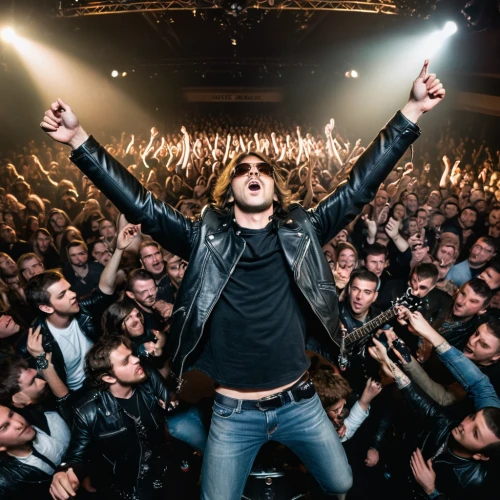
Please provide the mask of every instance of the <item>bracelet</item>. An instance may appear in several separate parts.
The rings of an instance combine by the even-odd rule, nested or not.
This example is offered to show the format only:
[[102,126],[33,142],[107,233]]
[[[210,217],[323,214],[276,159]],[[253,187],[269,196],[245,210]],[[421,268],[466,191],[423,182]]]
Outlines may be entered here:
[[37,368],[39,370],[44,370],[48,368],[49,364],[47,359],[46,358],[46,353],[44,352],[35,357]]

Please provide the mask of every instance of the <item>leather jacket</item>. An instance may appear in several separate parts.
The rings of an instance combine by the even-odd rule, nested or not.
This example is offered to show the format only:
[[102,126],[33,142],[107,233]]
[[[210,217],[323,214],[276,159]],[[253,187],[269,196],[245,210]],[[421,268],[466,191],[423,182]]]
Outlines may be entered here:
[[37,468],[23,463],[10,456],[3,452],[0,461],[0,498],[3,500],[9,500],[26,499],[30,498],[40,500],[50,500],[49,488],[52,480],[52,476]]
[[[132,419],[127,415],[113,395],[106,389],[96,389],[90,391],[87,396],[74,406],[74,422],[69,446],[58,469],[64,471],[72,468],[80,480],[85,477],[87,461],[90,458],[97,460],[92,462],[92,469],[96,470],[95,463],[99,464],[99,480],[104,480],[108,489],[112,483],[125,491],[135,488],[142,462],[130,454],[130,449],[136,450],[132,443],[137,443],[139,439],[135,425],[131,425]],[[142,364],[148,378],[135,389],[149,411],[152,420],[157,429],[165,429],[165,443],[150,443],[162,448],[166,447],[166,430],[165,417],[167,413],[163,408],[163,403],[168,404],[172,393],[167,387],[165,380],[154,367]]]
[[[485,463],[477,460],[459,457],[448,451],[448,442],[451,430],[461,422],[453,420],[443,413],[440,406],[423,393],[413,382],[401,390],[406,401],[413,410],[425,419],[425,428],[419,433],[418,444],[426,461],[431,458],[433,462],[433,468],[436,474],[436,488],[441,494],[438,499],[450,498],[454,500],[474,498],[484,498],[479,494],[486,483],[487,471]],[[427,497],[421,488],[411,479],[415,498]]]
[[[133,224],[142,224],[142,230],[169,251],[189,262],[176,299],[169,336],[169,347],[173,356],[171,370],[179,380],[197,355],[205,324],[245,249],[245,242],[233,227],[233,215],[231,211],[224,213],[208,205],[199,217],[193,220],[185,217],[168,205],[158,200],[141,185],[139,181],[116,161],[94,138],[90,138],[72,153],[71,159]],[[359,214],[364,206],[372,200],[381,184],[408,148],[419,135],[420,129],[399,111],[381,131],[358,160],[348,179],[314,208],[307,211],[297,204],[291,205],[286,216],[273,218],[283,253],[299,288],[323,326],[323,330],[306,345],[332,361],[331,346],[338,342],[338,300],[331,270],[324,257],[322,247]]]
[[[98,339],[101,333],[101,329],[96,327],[95,320],[99,318],[102,313],[112,302],[116,295],[106,295],[97,287],[90,295],[78,302],[80,307],[80,311],[75,316],[81,331],[88,339],[94,342]],[[35,329],[41,324],[42,342],[45,352],[52,352],[52,363],[57,373],[63,382],[66,383],[66,370],[63,355],[59,346],[49,329],[47,324],[47,320],[45,316],[39,316],[33,323],[31,328]],[[20,337],[16,347],[18,354],[28,361],[31,367],[36,369],[36,361],[27,350],[27,345],[28,331]]]

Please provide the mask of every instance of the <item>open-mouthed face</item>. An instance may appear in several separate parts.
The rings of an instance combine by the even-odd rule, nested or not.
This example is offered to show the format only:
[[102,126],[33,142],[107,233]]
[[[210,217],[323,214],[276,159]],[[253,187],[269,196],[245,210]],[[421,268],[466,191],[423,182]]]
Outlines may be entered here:
[[249,213],[262,213],[272,208],[273,200],[277,199],[274,192],[274,178],[259,171],[257,165],[263,163],[261,159],[255,156],[251,155],[242,159],[241,163],[253,165],[249,172],[243,175],[234,176],[231,182],[231,186],[235,204],[242,212]]

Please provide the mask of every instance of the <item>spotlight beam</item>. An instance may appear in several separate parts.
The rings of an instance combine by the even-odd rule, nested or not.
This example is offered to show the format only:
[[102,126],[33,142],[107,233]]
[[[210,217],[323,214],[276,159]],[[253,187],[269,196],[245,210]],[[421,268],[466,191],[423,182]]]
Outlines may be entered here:
[[18,37],[15,31],[12,27],[6,27],[2,29],[1,33],[1,37],[4,42],[11,44],[15,44],[16,41]]

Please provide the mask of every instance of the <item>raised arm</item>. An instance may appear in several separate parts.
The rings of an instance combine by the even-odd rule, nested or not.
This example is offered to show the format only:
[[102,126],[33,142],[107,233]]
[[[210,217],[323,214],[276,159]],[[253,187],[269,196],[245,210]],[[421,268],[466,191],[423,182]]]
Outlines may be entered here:
[[78,121],[70,106],[58,99],[46,112],[41,126],[51,138],[59,142],[69,145],[72,149],[71,159],[95,184],[102,192],[127,218],[132,224],[141,224],[143,232],[150,235],[167,250],[189,261],[191,245],[194,235],[195,225],[168,205],[158,200],[142,186],[140,182],[106,151],[93,137],[89,137]]
[[490,406],[500,408],[500,401],[489,379],[472,361],[467,358],[457,349],[449,345],[445,338],[435,331],[425,319],[419,311],[412,312],[405,310],[402,316],[409,322],[416,332],[431,343],[436,348],[439,358],[446,366],[467,393],[474,403],[476,410]]
[[102,272],[99,283],[99,288],[105,295],[111,295],[114,293],[116,286],[116,280],[117,274],[123,253],[139,233],[138,227],[128,223],[118,234],[116,248],[111,258]]
[[339,230],[349,224],[365,205],[373,199],[378,188],[408,148],[419,135],[420,131],[415,124],[422,114],[432,109],[445,96],[445,90],[434,74],[427,74],[428,61],[426,61],[419,75],[413,84],[408,102],[379,133],[375,140],[371,143],[360,157],[351,172],[348,181],[323,200],[311,214],[311,220],[315,227],[321,244],[323,245],[337,234]]

